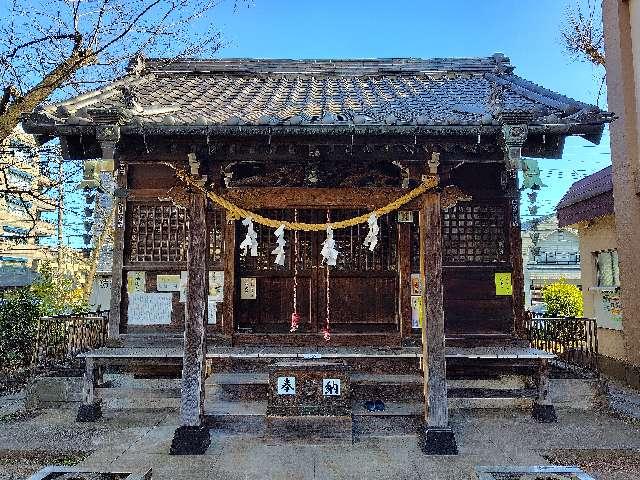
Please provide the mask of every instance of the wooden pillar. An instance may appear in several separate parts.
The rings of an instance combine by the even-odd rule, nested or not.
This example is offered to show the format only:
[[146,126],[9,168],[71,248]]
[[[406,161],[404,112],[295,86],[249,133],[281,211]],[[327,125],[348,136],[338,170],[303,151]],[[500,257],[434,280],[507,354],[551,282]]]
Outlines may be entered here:
[[189,230],[187,265],[188,273],[184,341],[180,415],[182,424],[175,432],[170,451],[171,454],[204,454],[210,443],[209,429],[203,425],[204,409],[204,393],[206,350],[207,296],[207,268],[206,264],[207,246],[206,211],[206,197],[201,194],[191,194],[188,212]]
[[400,334],[404,345],[412,333],[412,323],[411,316],[412,312],[411,305],[411,223],[398,223],[398,279],[399,283],[398,290],[398,301],[399,323]]
[[513,326],[513,333],[520,338],[526,338],[525,321],[525,314],[524,275],[520,213],[520,193],[518,187],[518,181],[516,172],[512,171],[508,171],[508,195],[510,204],[509,223],[509,241],[510,261],[512,268],[512,307],[514,323]]
[[124,294],[123,285],[123,265],[125,230],[125,218],[127,202],[126,196],[127,182],[127,164],[121,159],[116,170],[114,199],[115,207],[112,264],[112,277],[108,332],[108,340],[107,345],[118,344],[121,320],[122,296]]
[[520,217],[520,192],[518,186],[517,172],[521,165],[521,153],[528,135],[528,123],[531,119],[529,114],[523,113],[505,113],[501,115],[504,123],[502,127],[505,168],[504,186],[510,206],[508,218],[509,222],[509,241],[510,261],[512,268],[512,299],[513,333],[522,338],[526,338],[524,310],[525,303],[524,296],[524,281]]
[[532,417],[542,423],[552,423],[557,421],[557,416],[553,405],[549,396],[549,364],[547,359],[541,359],[536,376],[537,392],[536,400],[533,406]]
[[79,408],[76,419],[77,422],[92,422],[98,419],[102,416],[100,401],[95,398],[95,388],[97,381],[96,375],[97,369],[94,359],[88,356],[85,360],[85,371],[83,381],[82,398],[82,402]]
[[428,454],[457,454],[457,447],[453,432],[449,427],[446,379],[445,342],[442,273],[442,225],[440,192],[431,192],[424,195],[420,219],[421,255],[421,267],[425,284],[423,296],[424,316],[422,324],[423,366],[425,393],[425,433],[423,451]]
[[222,322],[223,334],[227,336],[232,336],[234,331],[235,284],[235,264],[236,222],[229,218],[228,212],[225,219],[224,234],[225,255],[224,262],[224,293]]

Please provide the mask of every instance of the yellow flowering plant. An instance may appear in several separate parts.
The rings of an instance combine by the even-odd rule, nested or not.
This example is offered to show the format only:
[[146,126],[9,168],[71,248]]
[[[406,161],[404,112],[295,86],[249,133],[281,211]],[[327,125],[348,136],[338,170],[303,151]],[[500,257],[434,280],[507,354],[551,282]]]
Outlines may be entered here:
[[543,299],[546,305],[546,316],[551,317],[583,317],[583,300],[581,291],[577,286],[567,283],[564,278],[556,282],[546,285],[543,289]]

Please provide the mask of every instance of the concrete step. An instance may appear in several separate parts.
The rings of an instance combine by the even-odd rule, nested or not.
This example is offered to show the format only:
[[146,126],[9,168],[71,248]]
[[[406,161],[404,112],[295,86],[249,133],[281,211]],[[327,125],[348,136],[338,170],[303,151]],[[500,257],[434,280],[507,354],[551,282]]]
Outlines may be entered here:
[[242,400],[243,401],[266,400],[268,392],[268,373],[216,373],[209,376],[205,382],[205,391],[206,397],[224,401]]

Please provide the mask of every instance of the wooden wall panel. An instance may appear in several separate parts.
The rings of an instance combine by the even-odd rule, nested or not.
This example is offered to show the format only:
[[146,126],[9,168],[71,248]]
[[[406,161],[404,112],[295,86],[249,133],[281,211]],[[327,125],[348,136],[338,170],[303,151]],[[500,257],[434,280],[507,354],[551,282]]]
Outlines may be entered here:
[[[331,324],[395,324],[397,312],[397,277],[361,277],[355,278],[330,276],[330,309],[332,313]],[[325,318],[321,311],[319,317],[321,319]]]
[[[293,277],[279,277],[263,276],[256,278],[256,299],[248,300],[237,298],[235,313],[236,324],[242,329],[251,328],[255,332],[263,332],[272,333],[289,331],[291,318],[293,311]],[[307,332],[311,330],[310,278],[300,276],[298,280],[298,312],[301,316],[299,332]]]
[[476,269],[475,271],[471,268],[447,268],[443,273],[445,324],[447,334],[510,333],[513,324],[512,313],[512,298],[508,296],[496,296],[494,272],[510,271],[507,269]]

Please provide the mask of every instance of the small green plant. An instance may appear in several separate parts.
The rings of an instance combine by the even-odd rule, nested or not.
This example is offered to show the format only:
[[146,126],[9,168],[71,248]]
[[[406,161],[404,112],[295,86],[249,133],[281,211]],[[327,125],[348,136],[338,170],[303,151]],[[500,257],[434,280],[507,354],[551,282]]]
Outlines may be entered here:
[[40,314],[40,309],[38,297],[27,287],[6,292],[2,297],[0,305],[0,371],[9,371],[29,366],[34,350],[38,321]]
[[31,289],[39,300],[41,312],[42,316],[52,316],[64,314],[82,313],[88,311],[88,306],[82,288],[75,286],[73,279],[67,276],[58,274],[50,264],[46,262],[38,269],[39,278],[32,284]]
[[581,290],[576,286],[568,283],[563,278],[560,281],[547,285],[543,289],[543,298],[546,305],[546,316],[551,317],[581,317],[583,314],[583,300]]
[[[4,293],[0,298],[0,372],[15,372],[30,366],[33,358],[38,331],[39,317],[66,314],[82,313],[89,310],[81,288],[75,286],[73,280],[63,275],[58,275],[50,265],[44,264],[40,270],[38,279],[29,287],[10,290]],[[58,327],[50,326],[47,335],[48,343],[62,342],[65,338],[64,324],[60,323]]]

